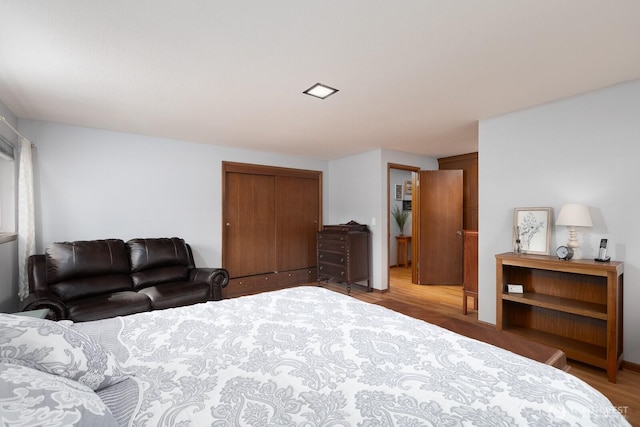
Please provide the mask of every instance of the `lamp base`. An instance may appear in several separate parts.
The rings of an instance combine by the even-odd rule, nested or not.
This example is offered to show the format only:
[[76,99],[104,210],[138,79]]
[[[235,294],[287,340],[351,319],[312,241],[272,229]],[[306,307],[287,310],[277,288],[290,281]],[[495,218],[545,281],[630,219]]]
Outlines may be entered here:
[[573,251],[573,255],[572,259],[582,259],[582,257],[579,248],[579,244],[577,239],[577,235],[576,231],[574,227],[570,227],[569,232],[569,240],[567,244],[567,247],[571,248]]

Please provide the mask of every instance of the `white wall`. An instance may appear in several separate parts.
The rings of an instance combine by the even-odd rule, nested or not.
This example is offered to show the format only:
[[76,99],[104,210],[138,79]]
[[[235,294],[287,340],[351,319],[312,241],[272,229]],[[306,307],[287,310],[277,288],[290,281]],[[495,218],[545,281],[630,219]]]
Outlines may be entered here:
[[382,202],[380,189],[385,181],[380,170],[380,149],[336,160],[330,161],[328,178],[329,186],[329,197],[328,201],[330,206],[329,215],[325,219],[324,224],[341,224],[353,220],[361,224],[367,224],[371,231],[372,249],[371,286],[376,289],[383,289],[382,265],[387,262],[379,262],[381,258],[382,233],[386,226],[381,217],[380,207]]
[[[242,162],[322,171],[326,182],[327,161],[234,149],[224,147],[27,120],[19,120],[19,131],[37,145],[34,155],[35,164],[37,252],[41,253],[50,242],[106,238],[165,237],[176,236],[184,238],[193,247],[196,266],[221,266],[222,188],[222,161]],[[324,203],[325,215],[330,204]],[[328,199],[325,189],[324,200]]]
[[[640,364],[640,336],[634,326],[640,323],[640,312],[634,306],[640,298],[640,233],[638,185],[640,181],[640,79],[608,88],[483,121],[479,125],[479,231],[479,318],[483,321],[495,323],[496,295],[495,254],[512,250],[511,243],[514,207],[553,207],[555,218],[564,202],[582,202],[589,207],[594,226],[579,232],[584,258],[594,258],[600,238],[609,238],[609,254],[613,260],[625,261],[624,330],[624,360]],[[569,239],[566,227],[554,227],[551,250]]]

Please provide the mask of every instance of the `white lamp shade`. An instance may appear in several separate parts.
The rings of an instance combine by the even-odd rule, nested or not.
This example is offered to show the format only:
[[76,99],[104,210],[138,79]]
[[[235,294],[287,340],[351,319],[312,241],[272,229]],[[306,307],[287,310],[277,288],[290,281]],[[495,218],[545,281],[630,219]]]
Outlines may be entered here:
[[573,226],[576,227],[592,227],[593,225],[587,206],[580,204],[566,204],[562,206],[555,225]]

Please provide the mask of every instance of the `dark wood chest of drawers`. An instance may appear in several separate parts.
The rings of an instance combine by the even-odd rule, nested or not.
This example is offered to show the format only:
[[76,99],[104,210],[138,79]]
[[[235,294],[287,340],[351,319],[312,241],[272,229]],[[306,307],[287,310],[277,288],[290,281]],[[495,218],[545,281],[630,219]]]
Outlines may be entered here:
[[333,279],[338,282],[346,282],[348,294],[350,293],[351,285],[357,282],[367,282],[367,290],[371,292],[370,272],[371,244],[370,231],[366,225],[359,225],[345,224],[341,225],[327,225],[317,234],[317,249],[318,281]]

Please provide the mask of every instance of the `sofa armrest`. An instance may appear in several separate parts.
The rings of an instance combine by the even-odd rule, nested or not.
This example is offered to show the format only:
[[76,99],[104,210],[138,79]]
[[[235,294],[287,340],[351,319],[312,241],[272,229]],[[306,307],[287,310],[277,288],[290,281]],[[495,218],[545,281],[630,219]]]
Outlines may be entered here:
[[210,284],[211,300],[222,300],[222,288],[226,287],[229,281],[229,274],[227,270],[222,268],[192,268],[190,274],[190,281],[202,281]]
[[62,300],[49,291],[45,290],[40,290],[29,294],[22,304],[22,311],[42,309],[49,309],[50,313],[47,315],[47,319],[54,320],[64,320],[69,318],[68,309]]
[[44,254],[37,254],[29,256],[27,265],[29,288],[30,293],[43,290],[48,291],[48,285],[46,277],[46,259]]

